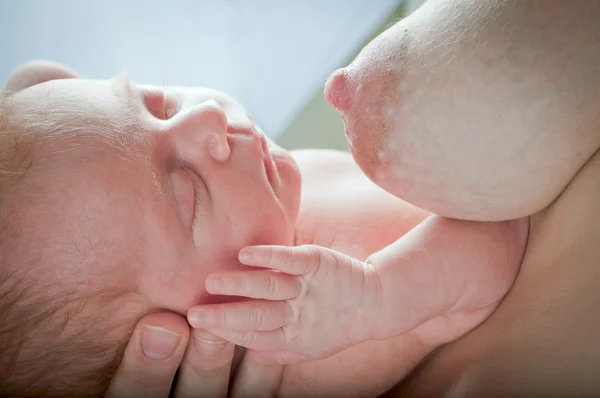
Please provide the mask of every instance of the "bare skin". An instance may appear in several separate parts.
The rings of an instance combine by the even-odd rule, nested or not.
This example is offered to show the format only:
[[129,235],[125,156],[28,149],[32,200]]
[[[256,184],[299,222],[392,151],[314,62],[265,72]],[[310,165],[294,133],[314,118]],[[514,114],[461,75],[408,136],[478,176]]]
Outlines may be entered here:
[[441,216],[480,221],[497,221],[529,216],[545,208],[555,199],[600,145],[598,103],[600,99],[600,52],[598,47],[600,3],[592,1],[564,2],[560,1],[468,0],[429,0],[421,8],[383,33],[366,46],[351,64],[331,75],[324,92],[328,99],[344,116],[349,144],[359,166],[374,182],[400,198]]
[[[303,205],[295,231],[295,242],[320,244],[362,259],[397,239],[429,214],[398,199],[376,186],[365,177],[348,154],[326,151],[309,151],[295,154],[304,177]],[[177,315],[158,313],[143,318],[138,324],[109,392],[109,396],[164,396],[170,389],[176,369],[181,364],[180,377],[174,396],[185,396],[190,392],[206,391],[211,396],[226,395],[233,345],[201,330],[189,331]],[[313,391],[330,391],[345,395],[350,392],[348,380],[357,372],[373,375],[372,383],[361,382],[356,392],[369,395],[374,391],[383,391],[397,381],[397,372],[384,373],[384,365],[401,357],[392,353],[407,349],[405,339],[374,344],[366,343],[332,357],[339,371],[334,374],[322,371],[331,368],[330,362],[315,362],[306,366],[285,368],[280,365],[268,363],[251,353],[245,356],[235,377],[234,396],[246,396],[250,392],[292,394],[307,390],[304,381],[311,380]],[[206,96],[216,95],[209,90],[173,89],[166,102],[159,89],[149,86],[133,86],[143,94],[141,103],[160,120],[169,117],[170,101],[177,104],[180,112],[190,112],[190,106],[198,113],[185,113],[173,120],[172,138],[183,143],[178,150],[181,157],[195,157],[187,152],[197,147],[209,153],[213,149],[205,139],[193,143],[187,131],[199,131],[198,138],[215,138],[194,124],[186,127],[190,117],[203,126],[208,124],[216,131],[222,130],[223,114],[217,105],[206,101]],[[63,66],[51,63],[31,63],[23,66],[8,83],[7,90],[16,92],[29,87],[33,89],[23,93],[35,93],[53,86],[31,87],[45,81],[67,87],[76,96],[82,86],[89,85],[98,91],[107,87],[106,83],[72,80],[78,76]],[[148,329],[153,336],[160,330],[179,339],[171,355],[164,354],[165,343],[145,353],[144,337],[148,337]],[[190,204],[185,199],[185,184],[179,181],[175,194],[171,218],[186,220],[190,217]],[[238,129],[245,129],[245,112],[238,105],[220,97],[228,124]],[[290,156],[273,147],[278,157],[278,175],[295,191],[295,166],[287,160]],[[217,159],[230,165],[242,151],[235,140],[229,140],[229,160]],[[126,190],[131,195],[134,183],[145,183],[147,175],[142,174],[130,180]],[[190,284],[190,290],[201,289],[203,277],[185,278]],[[291,192],[284,203],[292,209],[297,202],[298,195]],[[115,170],[115,176],[123,177],[123,170],[137,171],[129,165]],[[152,185],[144,185],[145,198],[152,192]],[[326,188],[330,190],[326,201],[321,194]],[[179,282],[177,294],[186,293]],[[265,225],[271,228],[282,223],[270,222]],[[211,261],[212,265],[223,267],[221,261]],[[104,172],[113,167],[112,163],[104,166]],[[25,103],[31,103],[36,97],[31,95]],[[245,170],[250,162],[247,158],[243,163]],[[147,163],[138,170],[147,172]],[[255,226],[264,231],[262,221]],[[51,82],[62,77],[70,80]],[[103,98],[112,98],[110,90]],[[260,187],[268,187],[262,178]],[[277,193],[284,194],[285,190],[281,187]],[[351,194],[355,201],[346,201]],[[231,187],[230,178],[224,186]],[[263,210],[273,210],[271,204]],[[48,94],[42,98],[56,98]],[[195,270],[200,271],[204,268],[195,266]],[[273,193],[269,187],[264,193]],[[178,234],[171,233],[169,237],[174,238]],[[159,268],[165,270],[163,261]],[[366,207],[375,211],[365,212]],[[115,159],[111,151],[109,159]],[[215,353],[215,347],[223,349]],[[255,186],[251,192],[258,193]],[[175,293],[166,298],[175,298]]]
[[[302,198],[295,243],[321,245],[365,260],[370,252],[378,251],[402,236],[430,214],[396,198],[375,185],[361,172],[348,153],[315,150],[292,152],[303,177]],[[487,316],[487,311],[476,319],[472,316],[454,317],[426,322],[420,327],[389,340],[364,342],[324,359],[283,366],[274,364],[267,370],[261,365],[246,368],[249,374],[274,374],[273,380],[278,381],[277,374],[281,372],[281,384],[275,383],[278,396],[318,395],[323,396],[360,396],[369,397],[384,393],[407,374],[429,353],[440,344],[460,336]],[[355,192],[362,193],[352,201],[342,200]],[[372,209],[367,215],[364,208]]]
[[[296,243],[301,244],[318,244],[364,259],[371,252],[379,250],[403,235],[430,214],[399,200],[376,186],[363,175],[349,154],[331,151],[300,151],[292,153],[303,176],[303,197],[296,233]],[[301,395],[317,396],[370,397],[384,393],[411,371],[437,344],[423,339],[424,334],[418,330],[384,341],[370,341],[352,347],[326,359],[290,365],[281,365],[263,360],[252,352],[246,354],[235,377],[233,396],[246,396],[251,391],[260,396],[272,396],[293,397]],[[201,371],[211,366],[207,358],[192,356],[183,360],[184,367],[190,360],[201,364],[191,367],[199,371],[180,377],[179,381],[205,383],[212,379]],[[355,188],[360,185],[363,195],[348,207],[340,206],[338,200],[349,193],[342,186]],[[154,366],[160,366],[151,362],[134,363],[137,367],[129,370],[128,374],[146,374]],[[361,214],[364,228],[347,233],[354,224],[351,215]],[[322,201],[323,186],[331,188],[328,201]],[[229,370],[220,366],[213,375],[229,375]],[[367,216],[361,210],[370,205],[375,210]],[[224,395],[226,390],[221,383],[214,386]],[[378,239],[369,239],[376,231],[380,233]],[[457,336],[465,332],[458,323]],[[224,360],[222,354],[216,361],[218,365]],[[128,377],[118,377],[114,380],[128,380]],[[421,330],[430,329],[432,325],[425,325]],[[127,369],[123,369],[117,374],[126,373]],[[332,173],[323,173],[325,169]]]
[[[349,154],[335,151],[306,150],[292,152],[303,177],[302,196],[297,226],[296,245],[312,244],[330,248],[362,260],[393,242],[431,214],[396,198],[374,184],[364,175]],[[330,397],[337,396],[375,396],[384,392],[400,380],[399,375],[407,373],[421,360],[423,353],[431,350],[411,333],[383,341],[369,341],[347,349],[326,359],[282,366],[283,370],[278,396],[293,397],[301,395]],[[417,352],[412,348],[421,347]],[[255,372],[261,372],[260,366]],[[350,195],[354,200],[347,200]],[[363,209],[371,209],[368,213]]]
[[[397,240],[431,214],[400,200],[372,183],[361,171],[349,154],[333,151],[309,150],[292,152],[303,177],[302,198],[298,220],[296,244],[312,244],[330,248],[362,260]],[[382,394],[405,376],[437,345],[423,340],[419,329],[384,341],[368,341],[345,350],[325,359],[282,366],[283,372],[277,396],[286,397],[304,396],[343,397],[370,397]],[[464,333],[459,323],[455,336]],[[262,368],[258,366],[253,372],[260,374]],[[353,201],[344,200],[352,194]],[[423,325],[425,330],[435,325]],[[363,209],[372,209],[367,214]],[[267,373],[276,371],[272,367]]]
[[[217,271],[206,278],[206,288],[209,293],[254,299],[247,301],[199,306],[188,312],[188,320],[193,327],[206,329],[236,344],[258,351],[263,355],[282,363],[292,363],[325,358],[357,344],[372,340],[386,340],[411,331],[427,323],[435,323],[426,339],[434,339],[440,344],[455,338],[456,323],[466,332],[490,314],[511,286],[519,267],[526,241],[528,226],[526,220],[484,223],[449,219],[433,215],[392,244],[371,255],[363,261],[319,245],[285,246],[258,246],[241,249],[239,259],[242,264],[257,268],[241,271]],[[328,332],[314,340],[321,329]]]
[[[287,152],[270,147],[243,108],[229,97],[209,89],[163,88],[133,84],[123,76],[107,81],[84,80],[66,67],[51,62],[33,61],[18,68],[6,84],[6,121],[3,132],[37,138],[32,144],[35,159],[43,158],[49,166],[29,169],[27,184],[30,202],[12,194],[3,203],[6,212],[44,215],[23,222],[32,231],[25,253],[35,253],[38,247],[52,247],[59,255],[48,257],[59,261],[31,262],[43,280],[59,279],[63,285],[53,285],[60,296],[66,284],[83,289],[92,286],[100,292],[136,280],[125,288],[137,291],[121,296],[127,308],[120,307],[116,314],[126,327],[114,331],[125,339],[136,320],[143,317],[129,343],[129,347],[109,393],[115,396],[160,396],[168,393],[178,366],[183,379],[178,385],[178,396],[196,395],[197,390],[226,392],[229,375],[221,373],[228,359],[225,351],[214,364],[221,378],[207,377],[211,367],[206,358],[198,355],[198,348],[206,347],[207,333],[199,330],[192,331],[181,317],[174,314],[147,315],[164,309],[183,314],[191,305],[209,298],[203,287],[201,274],[211,267],[239,267],[236,256],[239,249],[253,242],[293,242],[294,225],[300,197],[300,177],[294,162]],[[65,333],[78,327],[83,313],[115,314],[94,300],[83,300],[86,307],[70,318]],[[170,337],[157,344],[143,345],[144,337],[157,335]],[[78,338],[47,342],[77,349]],[[81,362],[95,357],[73,358],[73,368],[87,369]],[[16,265],[27,271],[30,263],[5,261],[4,268]],[[233,346],[208,333],[225,350],[232,353]],[[23,352],[46,355],[47,350],[28,347]],[[34,337],[27,344],[45,344],[46,340]],[[102,334],[93,328],[85,328],[84,333]],[[89,239],[95,243],[79,250]],[[175,350],[169,355],[164,354],[167,347]],[[38,198],[30,192],[45,192]],[[49,389],[56,379],[48,378]],[[41,295],[50,289],[39,289]],[[112,267],[115,262],[126,265]]]
[[[371,180],[395,196],[437,213],[407,235],[363,261],[320,247],[255,247],[240,251],[239,260],[246,265],[279,271],[216,272],[206,279],[207,292],[255,299],[241,303],[213,304],[187,312],[190,323],[285,363],[324,358],[358,343],[400,335],[434,319],[470,315],[481,322],[481,310],[489,314],[510,287],[519,268],[527,238],[528,216],[551,202],[600,143],[589,127],[596,118],[585,99],[577,99],[575,107],[580,108],[581,120],[569,138],[562,131],[574,122],[573,115],[553,111],[568,102],[560,93],[549,90],[545,81],[531,77],[529,66],[515,65],[515,57],[531,57],[531,52],[520,52],[545,41],[543,35],[534,36],[514,51],[501,38],[491,49],[484,39],[515,19],[530,14],[542,23],[556,14],[537,13],[528,6],[521,6],[515,15],[509,2],[497,1],[486,4],[464,1],[449,9],[442,0],[430,3],[368,44],[350,65],[333,74],[324,93],[345,118],[346,132],[355,160]],[[521,117],[497,100],[529,103],[537,121]],[[439,64],[440,49],[430,42],[441,36],[448,40],[449,62]],[[539,71],[541,76],[553,80],[561,70],[552,60]],[[519,78],[527,79],[530,96],[524,96],[517,87]],[[313,337],[322,326],[331,332],[316,343]],[[538,122],[544,113],[557,118],[549,126]],[[568,31],[574,25],[557,20],[556,25]],[[493,124],[504,111],[511,116]],[[506,62],[494,59],[499,53],[508,57]],[[588,89],[580,81],[573,91]],[[496,18],[487,26],[481,17]],[[438,323],[440,337],[446,324]],[[454,19],[464,22],[465,26],[455,26]],[[498,97],[488,98],[495,89]],[[557,57],[569,55],[558,51]]]
[[389,396],[439,396],[470,397],[595,396],[600,392],[600,381],[597,376],[600,365],[600,351],[597,347],[596,337],[600,331],[600,318],[596,315],[599,296],[596,282],[600,274],[598,263],[600,248],[597,243],[600,238],[600,155],[596,154],[575,178],[555,203],[532,218],[531,230],[527,253],[514,286],[502,303],[487,321],[469,334],[435,353]]
[[[433,354],[397,391],[400,395],[437,396],[593,395],[599,390],[594,378],[599,356],[593,350],[598,327],[595,317],[594,259],[598,258],[596,228],[590,227],[596,214],[598,161],[594,154],[598,147],[598,73],[597,19],[599,8],[596,2],[524,1],[433,1],[367,47],[352,68],[339,73],[330,81],[328,98],[345,116],[353,153],[367,175],[390,192],[444,216],[481,220],[498,220],[532,215],[530,243],[514,289],[490,319],[470,334]],[[413,335],[402,335],[396,340],[406,352],[406,361],[394,368],[398,381],[433,348]],[[304,373],[294,373],[297,365],[286,367],[281,390],[291,396],[300,391],[302,382],[319,384],[320,372],[311,373],[307,362]],[[349,384],[363,375],[357,365],[350,365]],[[354,395],[374,396],[381,390],[364,388]],[[344,101],[346,88],[353,87],[356,98]]]
[[531,216],[531,234],[521,271],[513,290],[491,318],[470,334],[438,351],[398,390],[401,396],[595,396],[599,389],[592,375],[598,368],[598,356],[592,348],[598,325],[594,315],[595,287],[590,285],[599,253],[594,239],[598,172],[597,152],[600,142],[598,111],[598,20],[600,9],[598,2],[522,1],[455,1],[433,0],[369,44],[351,65],[332,75],[325,92],[330,102],[344,114],[348,137],[355,159],[368,176],[385,189],[421,207],[451,217],[486,221]]
[[[430,1],[427,6],[371,43],[351,65],[333,76],[326,90],[330,102],[344,114],[353,155],[362,169],[376,183],[395,195],[440,214],[467,219],[491,221],[532,215],[533,228],[539,229],[545,216],[556,204],[552,204],[594,154],[599,146],[597,107],[598,93],[597,64],[589,61],[600,57],[596,46],[598,3],[582,2],[567,5],[559,2],[466,1],[450,4],[443,1]],[[477,376],[484,371],[476,361],[466,369],[475,373],[472,379],[460,373],[460,361],[473,347],[452,349],[449,362],[443,362],[445,349],[433,356],[412,384],[417,395],[455,395],[477,396],[498,394],[497,384],[516,374],[533,377],[516,364],[526,358],[535,358],[527,369],[539,369],[549,378],[559,357],[550,362],[508,344],[498,351],[492,342],[485,351],[514,359],[506,368],[507,373],[496,374],[494,363],[482,379]],[[549,240],[542,243],[545,258],[532,260],[539,255],[531,248],[537,238],[533,236],[523,266],[533,261],[548,263],[548,253],[564,258],[551,250],[556,242]],[[524,385],[503,383],[507,395],[514,395],[519,391],[528,396],[535,393],[536,383]],[[551,383],[545,395],[571,391],[568,382],[558,386]],[[590,393],[587,372],[571,373],[587,380],[578,386],[582,393]],[[537,329],[535,318],[522,315],[520,326]],[[425,357],[431,347],[414,345],[412,353]],[[534,296],[544,292],[544,304],[556,291],[541,292],[531,285]],[[437,384],[437,375],[448,375],[448,385]],[[496,323],[494,335],[499,336],[506,326]],[[588,281],[589,273],[581,272],[581,282]],[[582,195],[595,196],[591,187]],[[542,316],[541,324],[551,320]],[[551,342],[542,352],[552,349]],[[588,334],[595,326],[585,328]],[[555,377],[556,384],[563,378]]]
[[[595,245],[597,232],[589,215],[597,212],[597,198],[600,193],[597,177],[600,172],[600,160],[597,156],[586,166],[557,202],[533,219],[528,253],[514,288],[490,319],[466,336],[434,353],[406,382],[390,393],[402,396],[438,396],[453,392],[459,396],[491,396],[495,393],[514,396],[520,391],[525,396],[539,395],[550,396],[558,391],[580,391],[584,395],[598,390],[594,370],[599,366],[600,358],[591,348],[598,324],[596,319],[590,316],[597,301],[593,288],[595,268],[594,259],[600,255]],[[401,380],[435,348],[411,333],[384,342],[369,342],[353,347],[327,359],[286,366],[268,364],[248,354],[243,364],[247,378],[237,387],[240,392],[256,386],[256,380],[262,377],[269,381],[261,384],[259,391],[280,396],[294,396],[319,393],[323,396],[375,396],[383,393]],[[345,154],[312,152],[294,154],[304,176],[303,191],[309,193],[313,173],[318,173],[325,166],[334,168],[343,165],[352,171],[352,159]],[[423,211],[410,211],[409,205],[391,201],[389,206],[397,206],[398,219],[390,223],[390,242],[427,216]],[[349,235],[343,235],[344,228],[322,228],[321,239],[309,239],[299,242],[320,244],[335,241],[334,248],[358,256]],[[306,196],[301,211],[317,205]],[[348,178],[364,178],[358,173],[348,172]],[[514,385],[502,382],[508,378],[516,381]],[[374,241],[368,250],[378,250]],[[414,217],[407,222],[402,214]],[[574,216],[573,209],[582,209]],[[374,197],[378,188],[373,186]],[[570,337],[577,332],[577,338]]]
[[[556,182],[556,185],[550,184],[543,185],[541,190],[532,189],[538,194],[530,196],[531,200],[526,203],[513,203],[509,210],[515,212],[511,214],[520,214],[520,212],[530,213],[528,209],[537,209],[546,205],[553,200],[553,196],[559,193],[568,183],[572,177],[576,174],[580,166],[586,162],[589,157],[595,151],[596,147],[595,137],[597,130],[590,128],[597,124],[592,113],[588,112],[590,108],[590,105],[595,103],[593,96],[588,93],[598,92],[598,90],[593,89],[593,81],[586,81],[575,86],[578,89],[571,91],[580,93],[578,94],[572,94],[581,102],[577,102],[575,108],[576,112],[569,108],[563,108],[567,105],[573,105],[568,100],[565,104],[565,97],[560,97],[563,101],[558,101],[548,108],[542,109],[541,115],[552,115],[554,123],[550,123],[548,126],[553,128],[555,134],[557,130],[571,131],[568,127],[573,124],[574,119],[578,121],[575,125],[577,125],[575,137],[576,136],[581,139],[575,140],[576,143],[573,147],[572,142],[563,143],[555,142],[551,145],[551,148],[559,148],[561,151],[566,149],[565,153],[560,152],[560,156],[556,156],[555,152],[549,159],[559,160],[560,169],[554,170],[560,173],[561,178],[554,178],[558,176],[552,171],[548,174],[539,174],[533,173],[537,179],[546,182],[550,181],[548,176],[552,175],[551,181]],[[481,381],[482,378],[475,377],[473,382],[469,383],[468,379],[461,386],[459,382],[459,388],[456,388],[457,382],[456,384],[457,379],[448,383],[453,388],[455,388],[455,392],[459,393],[465,390],[467,395],[470,390],[472,395],[478,395],[478,392],[468,387],[470,385],[481,386],[486,385],[486,381]],[[584,76],[594,76],[593,67],[597,64],[588,60],[584,64],[588,66],[582,66],[583,71],[578,71],[577,75]],[[530,185],[527,181],[517,180],[520,184],[513,188],[513,195],[515,191],[519,191],[519,187],[536,188],[536,184]],[[442,213],[447,210],[452,208],[455,203],[432,203],[433,206],[440,205],[439,210]],[[492,201],[491,205],[488,207],[483,209],[485,214],[483,217],[487,217],[498,209]],[[584,33],[581,37],[574,37],[574,42],[587,43],[586,40],[591,36]],[[424,194],[423,192],[415,191],[413,192],[417,197],[428,199],[430,199],[435,196]],[[450,197],[458,198],[468,201],[459,203],[463,205],[473,198],[468,195],[464,196],[456,195],[451,195]],[[566,114],[570,114],[572,118],[556,121],[556,115],[563,115]],[[550,73],[545,76],[554,81],[561,74]],[[468,192],[472,193],[472,187],[468,184],[463,188],[467,189],[461,189],[461,193]],[[466,206],[461,209],[477,209],[481,210],[481,206]],[[548,68],[541,68],[541,71],[546,72],[557,72],[550,67]],[[455,112],[459,118],[465,117],[464,112]],[[560,159],[568,159],[572,162],[570,163],[563,163]],[[588,10],[584,12],[587,15],[593,15],[592,10]],[[478,219],[482,217],[480,213],[471,216]],[[493,157],[488,156],[483,160],[494,160]],[[560,140],[561,134],[552,137]],[[455,82],[457,79],[446,79],[449,81]],[[362,167],[369,164],[367,163],[361,162]],[[497,379],[493,377],[489,379],[498,381],[501,377]],[[506,201],[499,200],[499,203],[505,204]],[[412,385],[421,386],[425,385],[417,383]],[[469,98],[474,96],[465,95],[464,98]],[[531,256],[527,255],[525,265],[527,264],[528,258]],[[499,214],[498,217],[506,216],[506,214]],[[448,167],[447,170],[451,171],[454,168]],[[540,118],[532,118],[539,122]],[[480,166],[480,162],[476,161],[477,166]],[[580,26],[590,26],[583,23]],[[548,137],[542,135],[543,139],[547,139]],[[537,164],[544,164],[544,162],[539,162],[538,160]],[[437,210],[429,206],[425,206],[427,207],[437,211]],[[530,325],[531,321],[527,319],[527,323]],[[495,33],[493,29],[491,29],[492,35]],[[449,101],[442,101],[447,105]],[[427,145],[426,148],[431,148],[431,145]],[[453,213],[446,213],[450,215],[456,215]],[[436,356],[433,356],[433,361],[435,361]],[[586,30],[580,28],[580,32]],[[557,50],[555,54],[561,54]],[[555,83],[555,87],[561,85]],[[551,94],[548,98],[554,98]],[[411,184],[405,184],[405,186],[411,186]],[[494,28],[494,23],[490,25]],[[566,28],[563,24],[561,28]],[[574,112],[569,113],[569,109]],[[552,233],[557,233],[553,229]],[[553,392],[560,391],[558,390],[553,390]],[[567,86],[562,86],[567,87],[569,82],[567,81]],[[547,253],[548,249],[543,252]],[[559,126],[558,130],[555,126]],[[519,127],[518,131],[523,127]],[[529,151],[528,155],[532,155]],[[370,173],[374,173],[372,169]],[[379,178],[376,174],[375,178]],[[517,358],[520,354],[516,354]],[[512,365],[512,369],[516,368]],[[458,41],[459,45],[462,42]],[[465,381],[465,378],[460,379]],[[586,68],[593,68],[591,69],[584,69]],[[435,185],[433,183],[430,187]],[[426,365],[424,369],[428,368]],[[568,95],[566,98],[570,98]],[[530,101],[524,101],[527,103]],[[514,103],[512,106],[516,106]],[[448,180],[452,180],[450,177]],[[443,354],[444,350],[441,351]],[[574,154],[577,156],[572,156]],[[418,198],[415,202],[419,200]],[[489,384],[494,384],[490,382]]]
[[[291,152],[303,176],[302,197],[299,219],[296,230],[296,244],[316,244],[329,247],[364,260],[370,252],[379,250],[407,232],[430,214],[396,198],[375,185],[361,172],[349,154],[333,151],[312,150]],[[407,333],[401,336],[383,341],[369,341],[350,348],[323,360],[305,362],[293,365],[281,365],[261,358],[253,352],[246,353],[235,375],[232,396],[248,396],[251,392],[259,396],[359,396],[368,397],[378,395],[389,389],[414,367],[434,346],[423,341],[414,333]],[[192,356],[183,359],[182,365],[197,370],[196,373],[180,374],[178,383],[202,383],[217,396],[224,396],[226,389],[222,383],[207,384],[211,379],[202,371],[210,367],[209,358]],[[120,369],[115,377],[116,381],[129,381],[133,373],[142,377],[161,365],[151,361],[140,363],[135,361],[136,356],[133,361],[124,360],[123,364],[133,364],[130,369]],[[358,186],[362,195],[345,206],[340,206],[340,200],[355,191]],[[213,373],[224,377],[229,375],[229,370],[219,366]],[[353,217],[359,218],[364,228],[351,230],[355,225]],[[221,353],[216,360],[217,366],[227,359]],[[328,187],[329,195],[320,195],[324,187]],[[367,214],[361,210],[368,206],[374,210]],[[126,351],[125,358],[135,354]],[[161,379],[158,383],[167,384],[167,380]]]

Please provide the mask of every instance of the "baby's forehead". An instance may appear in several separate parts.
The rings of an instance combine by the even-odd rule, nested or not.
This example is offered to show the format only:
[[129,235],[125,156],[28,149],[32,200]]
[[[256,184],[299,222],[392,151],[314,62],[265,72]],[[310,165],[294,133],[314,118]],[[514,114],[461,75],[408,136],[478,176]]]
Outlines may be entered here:
[[127,99],[125,85],[119,85],[120,81],[114,79],[108,80],[94,80],[74,78],[71,79],[60,79],[44,82],[21,90],[11,95],[11,102],[20,110],[27,111],[34,109],[45,112],[44,117],[50,117],[54,114],[62,114],[70,112],[74,115],[84,112],[114,107]]
[[26,88],[10,95],[6,112],[12,128],[28,134],[41,135],[48,137],[75,137],[87,132],[96,135],[100,134],[113,136],[114,132],[127,130],[124,125],[134,125],[136,120],[131,120],[131,114],[132,104],[128,97],[126,86],[115,80],[61,79],[46,82]]

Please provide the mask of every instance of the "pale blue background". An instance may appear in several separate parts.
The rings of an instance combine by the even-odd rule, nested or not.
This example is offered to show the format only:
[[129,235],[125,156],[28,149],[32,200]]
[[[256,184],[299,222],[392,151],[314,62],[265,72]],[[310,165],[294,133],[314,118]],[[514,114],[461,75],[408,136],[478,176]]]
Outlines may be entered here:
[[0,82],[4,82],[12,69],[19,64],[30,59],[49,59],[62,62],[90,78],[110,78],[125,68],[136,82],[175,85],[200,85],[220,89],[232,95],[246,106],[270,135],[275,137],[283,131],[295,113],[321,87],[329,73],[345,62],[350,56],[399,4],[401,0],[177,0],[0,0]]

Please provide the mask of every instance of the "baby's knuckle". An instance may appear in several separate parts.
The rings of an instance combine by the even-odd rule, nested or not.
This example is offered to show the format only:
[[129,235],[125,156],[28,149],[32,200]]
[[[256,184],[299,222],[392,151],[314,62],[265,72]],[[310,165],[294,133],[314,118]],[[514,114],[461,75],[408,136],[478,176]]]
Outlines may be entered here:
[[285,344],[289,347],[297,347],[301,345],[300,342],[301,335],[296,328],[284,328]]
[[321,251],[319,247],[315,245],[308,245],[310,246],[306,247],[306,251],[307,257],[311,265],[315,266],[319,266],[322,262],[322,258]]
[[269,275],[267,279],[267,291],[268,297],[275,297],[277,290],[277,284],[274,276],[273,275]]
[[284,250],[282,254],[282,263],[287,266],[290,266],[294,264],[294,251],[292,250]]
[[264,315],[262,311],[257,309],[256,309],[251,312],[250,317],[250,326],[251,324],[254,329],[261,329],[264,325]]
[[276,260],[276,256],[273,248],[269,248],[267,251],[268,254],[267,259],[267,264],[271,264]]
[[241,339],[243,343],[244,346],[251,348],[254,344],[255,339],[254,337],[254,333],[252,332],[246,332],[242,334],[242,338]]
[[294,302],[298,302],[305,299],[308,294],[310,287],[311,283],[310,276],[304,276],[297,278],[297,280],[300,285],[300,291],[298,295],[293,299]]
[[229,318],[226,311],[219,311],[218,314],[219,320],[221,325],[227,326],[228,324]]
[[299,305],[298,300],[290,300],[287,302],[292,314],[292,318],[291,316],[292,322],[290,323],[295,323],[299,321],[300,317],[301,310],[301,306]]
[[324,257],[327,259],[323,261],[325,262],[332,265],[335,269],[337,269],[341,268],[342,264],[340,257],[331,252],[327,252]]
[[239,283],[239,290],[241,295],[247,294],[248,290],[248,281],[245,279],[241,279]]

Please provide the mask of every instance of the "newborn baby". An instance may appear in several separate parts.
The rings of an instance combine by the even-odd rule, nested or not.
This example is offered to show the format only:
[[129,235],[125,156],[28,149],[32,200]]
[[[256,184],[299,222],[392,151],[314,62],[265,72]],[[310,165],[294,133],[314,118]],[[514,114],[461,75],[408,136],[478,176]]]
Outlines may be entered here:
[[300,197],[300,174],[289,153],[267,143],[245,110],[231,98],[214,90],[140,86],[129,81],[125,75],[106,81],[84,80],[67,68],[53,63],[33,62],[21,67],[11,75],[0,100],[0,147],[2,152],[0,176],[0,396],[102,396],[121,358],[123,350],[137,320],[147,313],[164,309],[184,315],[192,305],[211,301],[202,284],[210,272],[243,268],[237,260],[238,251],[244,246],[260,244],[292,244]]
[[[85,80],[64,66],[46,62],[32,62],[19,67],[11,76],[1,97],[0,116],[2,159],[0,215],[2,219],[0,286],[0,396],[101,396],[115,370],[136,321],[145,314],[164,309],[184,314],[194,305],[227,300],[207,294],[204,281],[209,273],[246,268],[238,260],[238,251],[248,245],[318,243],[362,259],[404,234],[429,214],[396,198],[371,183],[347,154],[330,151],[302,151],[291,154],[266,141],[243,107],[226,95],[210,89],[142,86],[129,82],[125,75],[106,81]],[[366,363],[354,359],[357,352],[346,352],[349,365]],[[162,342],[164,350],[177,343],[179,335],[173,335],[170,343]],[[389,365],[388,356],[378,356],[375,362]],[[152,357],[154,348],[143,346],[143,350]],[[152,328],[145,328],[143,334],[156,335]],[[338,374],[343,379],[353,366]],[[378,351],[399,352],[383,346]],[[362,209],[377,204],[371,213]],[[286,379],[298,370],[289,368]],[[350,201],[347,194],[360,190]],[[299,210],[301,181],[303,195]]]
[[[597,99],[590,98],[588,86],[594,78],[593,69],[580,71],[580,80],[565,79],[560,63],[546,63],[531,54],[532,45],[495,48],[493,42],[478,40],[478,26],[485,27],[486,21],[479,18],[481,2],[465,1],[459,4],[463,24],[474,29],[456,28],[454,20],[446,18],[447,4],[443,1],[430,1],[422,8],[378,37],[348,66],[331,75],[325,91],[328,101],[344,115],[349,146],[356,161],[371,180],[394,195],[436,214],[393,244],[361,261],[318,247],[252,247],[240,252],[240,262],[267,270],[213,274],[207,280],[207,291],[258,299],[250,302],[210,305],[187,315],[190,323],[286,363],[326,357],[362,341],[387,339],[418,328],[422,339],[442,343],[457,337],[456,324],[476,326],[492,312],[513,282],[524,255],[528,233],[528,217],[551,204],[600,145],[597,133],[588,126],[597,126]],[[488,30],[503,27],[501,10]],[[580,92],[580,96],[564,96],[561,92]]]

